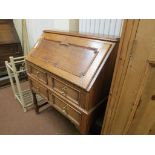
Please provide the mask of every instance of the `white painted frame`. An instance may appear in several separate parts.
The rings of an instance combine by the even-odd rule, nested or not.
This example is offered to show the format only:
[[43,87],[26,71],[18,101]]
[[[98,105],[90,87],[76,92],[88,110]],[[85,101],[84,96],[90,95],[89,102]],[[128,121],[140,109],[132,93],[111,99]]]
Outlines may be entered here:
[[[8,57],[10,58],[10,62],[6,61],[5,62],[6,67],[10,81],[14,97],[18,100],[22,107],[24,112],[26,112],[28,108],[33,106],[33,100],[32,93],[30,89],[22,90],[21,85],[19,79],[19,73],[24,72],[22,73],[26,72],[26,68],[24,67],[25,68],[20,68],[19,72],[14,64],[22,63],[22,61],[25,65],[25,56],[17,57],[15,58],[11,56],[12,57]],[[45,101],[41,96],[37,94],[37,100],[39,105],[43,104]]]
[[33,103],[31,102],[30,104],[26,104],[24,98],[23,94],[26,92],[30,91],[31,90],[26,90],[22,91],[20,84],[19,77],[18,78],[19,73],[24,72],[26,72],[26,69],[25,68],[18,71],[17,70],[15,64],[23,62],[24,63],[25,63],[25,59],[24,59],[25,57],[24,56],[15,58],[14,59],[11,55],[10,60],[10,62],[6,61],[5,62],[6,67],[10,81],[13,92],[15,99],[17,99],[20,103],[22,106],[24,112],[28,111],[27,110],[27,107],[31,106]]

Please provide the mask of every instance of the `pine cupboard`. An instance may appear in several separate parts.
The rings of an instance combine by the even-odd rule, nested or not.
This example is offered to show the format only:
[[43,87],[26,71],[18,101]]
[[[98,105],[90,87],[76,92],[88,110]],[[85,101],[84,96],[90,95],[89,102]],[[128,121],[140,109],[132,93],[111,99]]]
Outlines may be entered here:
[[79,130],[83,134],[88,134],[94,118],[95,118],[96,113],[107,97],[109,92],[112,77],[117,51],[118,43],[117,39],[111,39],[100,37],[91,36],[72,33],[58,32],[45,30],[39,40],[34,47],[29,53],[26,59],[28,71],[27,71],[29,79],[31,89],[33,94],[35,107],[36,107],[36,112],[40,111],[36,99],[36,93],[40,94],[47,102],[61,113],[71,121]]
[[113,79],[109,97],[107,105],[106,112],[103,125],[102,134],[155,134],[155,81],[155,20],[146,20],[126,20],[124,24],[123,33],[120,42]]

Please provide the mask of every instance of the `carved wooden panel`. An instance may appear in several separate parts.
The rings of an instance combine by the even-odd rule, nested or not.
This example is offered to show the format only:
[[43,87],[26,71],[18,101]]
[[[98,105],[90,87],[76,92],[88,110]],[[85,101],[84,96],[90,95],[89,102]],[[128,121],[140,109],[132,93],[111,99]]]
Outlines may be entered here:
[[[55,67],[59,68],[76,76],[82,77],[81,76],[85,75],[96,56],[99,51],[98,50],[100,49],[96,48],[93,48],[84,46],[80,46],[75,44],[71,44],[66,42],[43,40],[42,41],[37,48],[39,48],[38,52],[34,54],[32,52],[31,56],[36,58],[37,57],[46,62],[50,64]],[[39,56],[42,54],[42,57]]]

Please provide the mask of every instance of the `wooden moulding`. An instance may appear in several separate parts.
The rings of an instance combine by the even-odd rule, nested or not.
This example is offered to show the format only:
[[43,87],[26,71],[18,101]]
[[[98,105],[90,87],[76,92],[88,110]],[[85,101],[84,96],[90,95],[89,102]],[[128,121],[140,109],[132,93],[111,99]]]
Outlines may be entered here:
[[91,39],[95,39],[103,41],[104,41],[119,42],[119,38],[115,37],[116,36],[111,36],[111,37],[110,39],[108,35],[106,38],[105,34],[104,36],[102,35],[91,34],[89,33],[90,34],[85,33],[71,32],[70,33],[63,31],[65,32],[61,31],[62,32],[58,31],[46,30],[44,30],[44,32],[49,33],[58,34],[70,36],[74,36],[78,37]]

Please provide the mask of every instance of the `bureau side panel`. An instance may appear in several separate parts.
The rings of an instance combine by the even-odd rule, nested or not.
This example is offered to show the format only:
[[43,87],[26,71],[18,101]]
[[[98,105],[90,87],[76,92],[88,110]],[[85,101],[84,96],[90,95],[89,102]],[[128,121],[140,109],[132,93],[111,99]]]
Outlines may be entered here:
[[111,84],[113,74],[115,63],[118,47],[118,44],[117,42],[114,48],[110,54],[108,59],[107,60],[100,73],[92,87],[89,92],[87,96],[87,100],[86,107],[87,105],[86,109],[89,110],[96,106],[97,104],[105,98],[108,97]]

